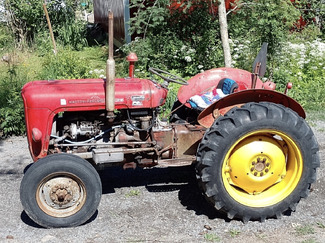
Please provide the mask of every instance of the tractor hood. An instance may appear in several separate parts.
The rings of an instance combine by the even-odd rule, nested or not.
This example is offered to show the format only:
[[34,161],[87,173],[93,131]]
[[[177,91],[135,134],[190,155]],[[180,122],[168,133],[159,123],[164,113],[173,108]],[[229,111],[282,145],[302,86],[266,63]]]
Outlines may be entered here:
[[[105,80],[101,79],[81,79],[77,80],[63,80],[35,81],[27,83],[22,90],[22,96],[24,101],[25,109],[47,109],[53,112],[56,110],[62,111],[95,110],[105,109]],[[165,103],[167,92],[167,90],[149,80],[134,78],[115,79],[115,109],[144,108],[152,108],[157,107]]]

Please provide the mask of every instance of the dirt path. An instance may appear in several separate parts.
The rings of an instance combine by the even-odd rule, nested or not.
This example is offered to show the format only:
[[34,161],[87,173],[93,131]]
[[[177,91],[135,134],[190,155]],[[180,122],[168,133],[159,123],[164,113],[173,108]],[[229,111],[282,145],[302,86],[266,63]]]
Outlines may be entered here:
[[62,229],[46,229],[40,228],[31,221],[23,211],[19,198],[19,188],[24,169],[31,161],[25,137],[15,137],[0,141],[0,186],[0,200],[2,204],[0,211],[0,242],[141,242],[260,242],[325,242],[325,190],[324,183],[325,129],[325,122],[320,121],[311,123],[320,145],[321,167],[318,172],[318,178],[308,198],[301,201],[298,205],[296,211],[289,216],[284,216],[280,219],[270,219],[263,223],[257,222],[250,222],[246,224],[236,220],[229,221],[221,215],[214,212],[201,195],[196,185],[193,171],[189,168],[132,170],[124,171],[118,168],[113,168],[101,173],[103,185],[103,195],[98,211],[92,219],[84,225],[76,228]]

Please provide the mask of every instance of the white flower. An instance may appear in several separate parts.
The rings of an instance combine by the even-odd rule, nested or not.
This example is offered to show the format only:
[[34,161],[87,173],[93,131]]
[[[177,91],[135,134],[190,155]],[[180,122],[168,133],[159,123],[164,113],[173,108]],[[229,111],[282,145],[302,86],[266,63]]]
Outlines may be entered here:
[[188,47],[185,45],[183,45],[180,50],[181,51],[186,51],[184,50]]
[[103,79],[106,78],[105,75],[101,74],[100,76],[99,74],[99,78]]
[[196,50],[194,49],[189,49],[187,52],[187,54],[191,54],[196,52]]
[[236,53],[233,57],[233,59],[238,59],[239,57],[238,53],[237,55]]
[[191,62],[192,60],[193,59],[189,56],[185,56],[185,58],[184,58],[186,62]]
[[198,65],[198,69],[202,69],[204,66],[202,65]]

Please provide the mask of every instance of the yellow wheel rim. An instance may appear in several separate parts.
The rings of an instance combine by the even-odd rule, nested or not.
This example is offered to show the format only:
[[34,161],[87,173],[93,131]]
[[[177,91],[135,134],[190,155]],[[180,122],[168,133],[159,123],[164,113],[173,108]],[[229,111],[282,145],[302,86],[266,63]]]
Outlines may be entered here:
[[229,150],[223,162],[222,171],[222,179],[226,190],[233,199],[244,205],[252,207],[264,207],[273,205],[280,202],[292,193],[298,184],[302,175],[303,163],[301,152],[294,140],[282,132],[269,129],[265,129],[252,132],[240,138]]

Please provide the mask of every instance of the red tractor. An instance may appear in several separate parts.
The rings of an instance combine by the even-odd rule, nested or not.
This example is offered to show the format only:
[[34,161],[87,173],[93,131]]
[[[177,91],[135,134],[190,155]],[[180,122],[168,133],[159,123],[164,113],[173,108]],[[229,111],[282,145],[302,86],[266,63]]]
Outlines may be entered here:
[[[275,87],[272,82],[263,82],[257,77],[265,72],[266,44],[262,49],[254,64],[255,72],[251,73],[247,71],[231,68],[215,68],[196,75],[187,81],[158,69],[149,69],[164,80],[162,84],[153,80],[133,77],[135,55],[129,56],[130,66],[130,75],[126,78],[115,78],[113,56],[110,50],[107,71],[107,79],[59,80],[35,81],[26,84],[22,90],[29,147],[34,163],[26,172],[21,183],[20,193],[21,201],[25,211],[33,221],[44,227],[68,227],[80,225],[88,220],[95,212],[99,204],[102,192],[102,185],[97,170],[114,165],[120,165],[126,168],[138,166],[143,167],[157,167],[195,165],[198,181],[207,200],[211,202],[217,210],[225,212],[229,218],[239,218],[245,222],[249,220],[264,220],[271,217],[279,217],[287,210],[294,210],[300,199],[307,196],[311,185],[315,180],[317,167],[319,167],[318,143],[310,127],[306,123],[304,110],[296,101],[284,94],[274,91]],[[161,107],[165,102],[170,81],[183,84],[178,93],[178,100],[175,104],[169,120],[160,119]],[[206,94],[211,94],[218,89],[224,92],[201,112],[199,103],[193,97],[204,100]],[[113,49],[111,40],[109,50]]]

